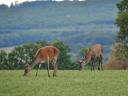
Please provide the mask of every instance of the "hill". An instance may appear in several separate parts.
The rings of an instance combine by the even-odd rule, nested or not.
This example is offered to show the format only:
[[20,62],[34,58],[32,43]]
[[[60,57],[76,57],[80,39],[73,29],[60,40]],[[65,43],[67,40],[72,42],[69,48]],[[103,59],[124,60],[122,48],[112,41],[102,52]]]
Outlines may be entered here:
[[48,41],[52,41],[58,39],[63,41],[69,45],[73,53],[75,52],[79,52],[80,48],[92,45],[92,44],[99,43],[103,44],[105,48],[105,56],[107,57],[110,51],[110,49],[115,40],[115,35],[118,30],[116,26],[114,24],[117,12],[116,5],[117,1],[119,0],[88,0],[85,2],[46,2],[42,1],[30,2],[26,2],[17,6],[13,8],[0,8],[0,20],[0,47],[7,47],[12,46],[33,42],[45,40]]

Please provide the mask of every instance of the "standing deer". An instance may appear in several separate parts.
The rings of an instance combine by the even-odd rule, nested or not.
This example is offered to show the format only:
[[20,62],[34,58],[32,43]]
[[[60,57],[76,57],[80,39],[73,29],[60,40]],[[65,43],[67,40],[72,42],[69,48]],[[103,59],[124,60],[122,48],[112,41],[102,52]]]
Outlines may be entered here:
[[49,63],[51,62],[53,65],[54,71],[53,72],[53,76],[56,76],[57,66],[57,64],[56,63],[59,56],[60,51],[59,50],[58,48],[51,46],[47,46],[39,49],[38,50],[34,58],[31,63],[32,64],[26,64],[25,68],[24,75],[25,76],[31,71],[34,66],[39,64],[39,66],[37,70],[36,75],[37,77],[38,69],[40,68],[41,64],[46,63],[47,63],[47,69],[48,75],[50,78],[49,69]]
[[98,62],[98,70],[103,70],[103,48],[100,44],[96,44],[90,47],[88,52],[81,61],[80,59],[78,63],[80,64],[80,69],[81,71],[84,67],[84,63],[85,64],[91,63],[91,70],[94,70],[95,64],[94,65],[96,59]]

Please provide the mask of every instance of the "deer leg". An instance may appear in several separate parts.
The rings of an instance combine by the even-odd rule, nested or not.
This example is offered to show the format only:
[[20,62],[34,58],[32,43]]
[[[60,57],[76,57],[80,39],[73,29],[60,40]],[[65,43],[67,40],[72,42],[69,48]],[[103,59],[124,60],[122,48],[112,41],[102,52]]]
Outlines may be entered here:
[[91,60],[90,64],[91,62],[90,66],[91,64],[91,72],[93,69],[93,62]]
[[92,62],[90,62],[91,72],[92,70]]
[[99,69],[103,71],[103,59],[102,54],[99,59]]
[[101,60],[100,65],[102,72],[103,70],[103,57],[101,56],[100,62]]
[[82,68],[81,64],[79,64],[79,65],[79,69],[81,72]]
[[36,73],[36,77],[38,74],[38,70],[40,69],[41,65],[42,64],[38,64],[37,72]]
[[57,68],[56,60],[54,60],[53,63],[54,70],[53,75],[53,77],[56,76]]
[[95,61],[91,61],[94,63],[92,63],[93,67],[93,71],[95,69],[94,62]]
[[[98,70],[100,70],[100,64],[98,64]],[[98,63],[99,63],[99,62],[98,61]]]
[[50,77],[49,68],[50,70],[49,65],[49,58],[48,56],[47,67],[48,77]]
[[91,59],[92,66],[92,70],[94,70],[94,59]]
[[36,73],[36,77],[37,76],[39,67],[39,63],[38,65]]
[[93,63],[94,69],[95,71],[97,63],[97,58],[95,58],[93,59],[94,63],[93,61],[94,65]]
[[98,61],[98,70],[102,69],[100,67],[101,64],[99,63],[101,63],[99,57],[97,61]]

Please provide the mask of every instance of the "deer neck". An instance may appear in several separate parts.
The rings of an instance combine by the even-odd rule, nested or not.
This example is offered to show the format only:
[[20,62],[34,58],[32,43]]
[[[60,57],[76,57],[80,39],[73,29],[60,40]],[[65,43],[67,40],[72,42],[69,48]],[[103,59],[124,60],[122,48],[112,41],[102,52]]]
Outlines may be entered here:
[[33,69],[35,65],[37,65],[39,63],[39,59],[34,59],[31,64],[31,69]]
[[89,51],[87,55],[87,58],[86,63],[89,63],[91,60],[93,54],[92,51]]

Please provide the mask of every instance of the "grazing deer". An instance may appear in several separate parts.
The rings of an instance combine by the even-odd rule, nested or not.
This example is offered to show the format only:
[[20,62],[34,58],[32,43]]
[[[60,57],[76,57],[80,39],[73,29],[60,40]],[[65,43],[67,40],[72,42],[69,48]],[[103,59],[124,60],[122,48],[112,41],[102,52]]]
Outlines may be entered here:
[[49,69],[49,63],[52,62],[54,70],[53,75],[54,76],[56,76],[57,66],[57,64],[56,63],[59,56],[60,51],[59,50],[58,48],[51,46],[47,46],[39,49],[38,50],[34,58],[31,63],[32,64],[26,64],[24,74],[25,77],[30,71],[31,69],[32,71],[32,69],[35,65],[39,64],[39,68],[37,69],[36,75],[37,77],[38,70],[40,68],[41,64],[45,63],[46,61],[47,63],[47,67],[48,75],[50,78]]
[[98,65],[98,70],[103,70],[103,48],[100,44],[96,44],[90,47],[88,52],[81,61],[80,59],[78,63],[80,64],[80,70],[81,70],[84,68],[84,64],[88,64],[90,61],[91,65],[91,70],[94,70],[95,65],[94,64],[95,60],[97,60],[99,64]]

